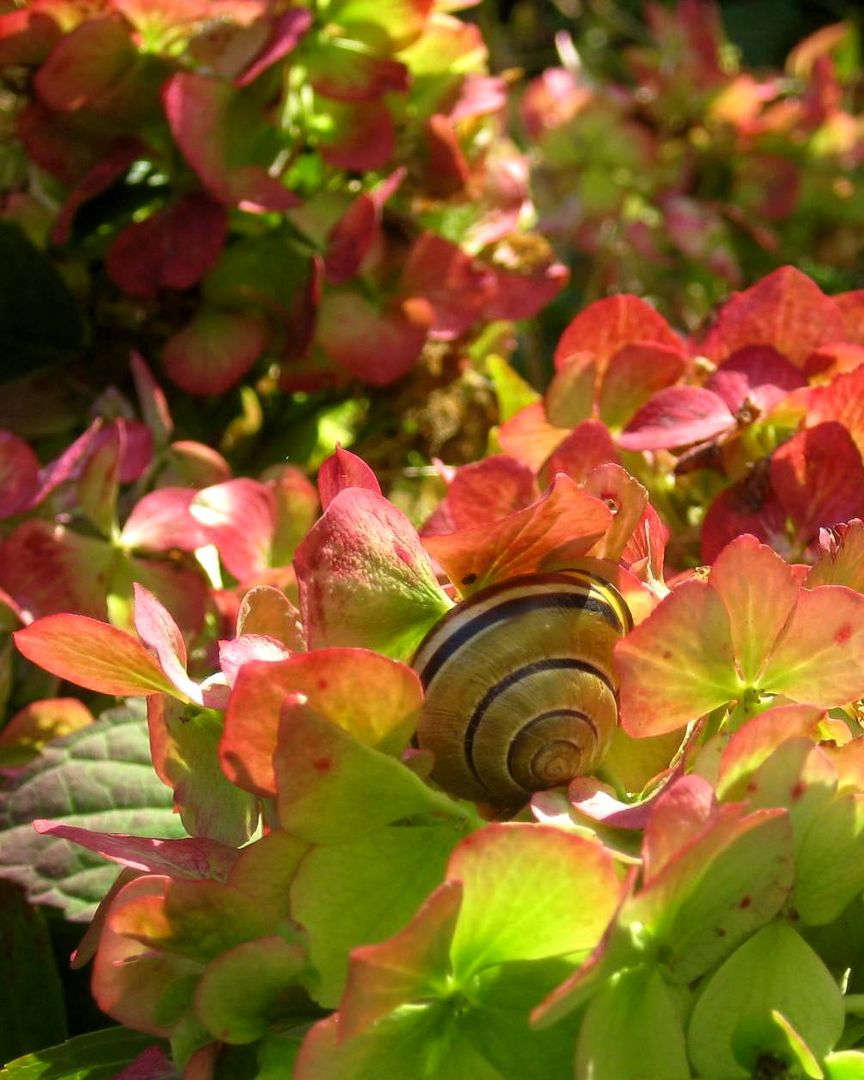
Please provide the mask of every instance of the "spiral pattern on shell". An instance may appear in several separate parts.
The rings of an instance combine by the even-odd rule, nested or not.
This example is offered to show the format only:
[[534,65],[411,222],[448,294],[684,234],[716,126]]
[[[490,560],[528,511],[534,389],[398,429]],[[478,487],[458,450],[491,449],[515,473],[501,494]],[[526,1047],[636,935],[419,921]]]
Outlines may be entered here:
[[434,752],[433,780],[450,793],[499,806],[518,806],[533,792],[562,784],[593,771],[606,753],[618,720],[617,683],[613,662],[614,643],[633,626],[630,613],[620,594],[608,581],[589,570],[580,568],[516,577],[481,590],[456,606],[429,632],[414,656],[413,665],[425,688],[425,698],[417,732],[417,744]]

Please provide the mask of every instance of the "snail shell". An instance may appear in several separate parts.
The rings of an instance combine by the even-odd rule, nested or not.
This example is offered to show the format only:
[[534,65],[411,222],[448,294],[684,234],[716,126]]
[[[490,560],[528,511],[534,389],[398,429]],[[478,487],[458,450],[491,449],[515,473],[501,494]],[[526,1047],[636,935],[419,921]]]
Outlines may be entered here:
[[592,772],[606,753],[618,720],[617,681],[613,661],[613,644],[633,626],[629,610],[617,590],[603,578],[584,568],[515,577],[481,590],[459,604],[429,631],[412,660],[426,692],[417,732],[417,745],[434,752],[433,780],[449,793],[499,806],[521,806],[533,792],[568,783],[574,777]]

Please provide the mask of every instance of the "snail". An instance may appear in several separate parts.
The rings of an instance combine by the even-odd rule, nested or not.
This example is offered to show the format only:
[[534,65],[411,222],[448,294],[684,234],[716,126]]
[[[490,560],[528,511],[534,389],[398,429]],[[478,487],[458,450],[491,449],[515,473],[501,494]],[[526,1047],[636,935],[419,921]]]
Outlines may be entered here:
[[427,633],[411,662],[425,689],[425,699],[417,730],[417,745],[434,753],[433,781],[451,794],[502,807],[522,805],[533,792],[564,784],[595,769],[607,751],[618,719],[617,680],[613,665],[613,646],[633,625],[628,607],[615,587],[592,570],[577,568],[515,577],[480,590],[454,607]]

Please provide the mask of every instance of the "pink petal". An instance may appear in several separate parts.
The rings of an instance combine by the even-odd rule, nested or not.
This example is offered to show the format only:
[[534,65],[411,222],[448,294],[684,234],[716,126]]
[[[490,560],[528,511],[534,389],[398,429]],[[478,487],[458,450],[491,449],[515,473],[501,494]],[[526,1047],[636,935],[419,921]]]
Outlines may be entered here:
[[38,832],[67,839],[121,865],[143,873],[166,874],[172,877],[225,881],[238,856],[236,849],[204,837],[172,839],[161,839],[96,831],[72,825],[38,819],[32,823]]
[[273,493],[266,485],[248,478],[238,478],[197,492],[190,504],[190,513],[203,529],[210,542],[215,545],[225,566],[240,581],[268,568],[270,564],[271,543],[275,524],[275,505]]
[[322,509],[326,510],[333,498],[343,490],[350,487],[361,487],[381,495],[381,489],[374,471],[358,456],[338,446],[335,452],[322,463],[318,477],[318,488]]
[[195,495],[194,489],[166,487],[157,489],[145,495],[136,503],[121,532],[121,542],[129,549],[164,551],[175,549],[191,552],[209,542],[209,537],[188,510]]
[[618,438],[619,445],[626,450],[651,450],[680,447],[712,438],[736,428],[736,422],[725,404],[717,395],[698,387],[675,386],[659,391],[636,414]]
[[790,391],[807,384],[802,372],[772,347],[755,345],[743,348],[730,355],[706,383],[706,388],[718,395],[726,404],[732,414],[736,414],[748,400],[759,408],[761,413],[767,412]]
[[38,488],[39,461],[27,443],[11,432],[0,430],[0,518],[10,517],[30,504]]
[[259,634],[245,633],[232,640],[219,642],[219,666],[225,676],[229,686],[233,687],[240,670],[244,664],[253,661],[266,661],[275,662],[291,657],[291,650],[274,638]]
[[165,394],[154,378],[150,369],[141,355],[133,349],[130,355],[130,369],[133,377],[142,415],[152,434],[157,445],[161,447],[166,443],[173,430],[173,422]]
[[291,8],[274,18],[270,26],[267,40],[235,82],[239,86],[246,86],[255,80],[259,75],[289,54],[295,49],[312,25],[313,19],[312,13],[304,8]]
[[643,845],[643,870],[646,883],[657,877],[668,864],[679,855],[681,850],[704,831],[716,814],[716,803],[713,786],[699,775],[689,775],[677,779],[661,793],[653,805],[651,815],[645,830]]
[[201,703],[201,689],[186,673],[187,656],[185,644],[180,630],[171,614],[155,595],[138,583],[133,583],[134,605],[134,623],[136,631],[144,644],[156,657],[163,672],[178,690],[193,701]]

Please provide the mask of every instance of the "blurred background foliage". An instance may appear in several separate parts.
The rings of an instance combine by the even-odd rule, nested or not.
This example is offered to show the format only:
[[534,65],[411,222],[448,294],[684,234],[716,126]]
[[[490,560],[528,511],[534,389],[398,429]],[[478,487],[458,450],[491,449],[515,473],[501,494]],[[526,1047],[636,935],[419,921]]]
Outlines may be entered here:
[[[502,359],[539,391],[548,384],[555,341],[576,312],[604,294],[630,291],[646,298],[683,332],[694,333],[722,300],[786,262],[798,265],[830,293],[864,287],[864,81],[861,77],[859,5],[827,0],[739,0],[715,5],[705,0],[517,0],[445,12],[389,3],[379,10],[346,0],[292,9],[288,28],[282,7],[259,2],[260,18],[245,26],[229,0],[188,21],[196,6],[114,0],[92,8],[67,0],[24,5],[0,1],[0,291],[0,344],[3,348],[0,426],[32,441],[44,462],[92,418],[136,415],[128,353],[141,351],[168,394],[178,435],[214,444],[235,469],[253,474],[282,459],[313,471],[338,441],[371,461],[388,488],[403,486],[415,517],[433,456],[458,465],[494,449]],[[100,62],[69,80],[56,56],[80,62],[69,42],[97,24],[90,47]],[[117,73],[135,73],[135,94],[115,92]],[[27,11],[49,22],[20,30]]]

